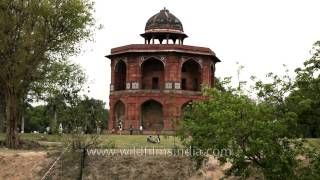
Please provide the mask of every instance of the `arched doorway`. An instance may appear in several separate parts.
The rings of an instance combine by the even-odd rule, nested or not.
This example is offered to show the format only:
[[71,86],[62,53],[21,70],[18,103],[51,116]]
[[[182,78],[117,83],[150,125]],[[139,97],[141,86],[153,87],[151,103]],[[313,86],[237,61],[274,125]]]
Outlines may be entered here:
[[114,75],[115,79],[114,88],[116,90],[125,90],[126,86],[126,80],[127,70],[126,65],[124,61],[120,60],[116,65],[115,70],[115,77]]
[[141,68],[141,73],[142,89],[163,89],[164,85],[164,67],[163,62],[159,60],[154,58],[150,58],[142,63]]
[[181,106],[181,111],[180,116],[182,120],[185,114],[187,110],[188,112],[188,109],[191,107],[192,101],[190,101],[192,100],[188,101]]
[[201,68],[199,64],[199,63],[194,60],[191,59],[183,63],[181,70],[181,89],[184,90],[199,91],[201,90],[200,86],[201,82]]
[[163,108],[162,104],[154,100],[148,100],[141,105],[141,123],[144,129],[147,130],[162,130],[163,128]]
[[125,114],[125,106],[123,102],[121,101],[119,101],[115,104],[114,109],[114,118],[115,116],[114,123],[114,128],[118,130],[120,125],[123,129],[124,124]]

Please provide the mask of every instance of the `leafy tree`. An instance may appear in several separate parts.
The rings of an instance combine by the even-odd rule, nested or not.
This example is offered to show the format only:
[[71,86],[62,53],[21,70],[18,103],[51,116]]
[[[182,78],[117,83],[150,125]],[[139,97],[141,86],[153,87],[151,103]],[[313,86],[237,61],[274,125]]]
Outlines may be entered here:
[[109,114],[109,110],[104,108],[102,111],[102,117],[101,126],[101,130],[105,130],[108,129]]
[[66,59],[62,59],[62,60],[50,62],[45,70],[47,72],[43,72],[41,78],[38,78],[37,81],[33,81],[30,85],[30,90],[29,88],[28,96],[30,100],[36,99],[37,100],[42,100],[47,102],[51,102],[55,99],[64,99],[69,98],[73,94],[77,94],[83,89],[86,82],[87,78],[82,68],[77,64],[73,63]]
[[6,111],[7,132],[6,145],[10,148],[16,148],[19,141],[16,132],[17,128],[18,110],[21,101],[26,95],[31,83],[36,81],[41,77],[48,67],[49,63],[79,52],[79,48],[78,43],[89,38],[91,36],[95,21],[92,16],[93,4],[88,0],[45,0],[41,1],[35,0],[1,0],[0,5],[0,82],[5,101]]
[[26,113],[25,132],[34,132],[32,131],[44,132],[49,125],[50,125],[50,121],[49,117],[45,115],[46,107],[42,105],[40,106],[32,107],[28,107]]
[[51,121],[50,126],[53,132],[57,132],[57,127],[59,116],[63,116],[64,110],[67,106],[66,102],[72,100],[72,96],[77,96],[84,89],[84,85],[86,81],[86,76],[82,69],[79,65],[69,62],[71,61],[63,60],[65,61],[54,62],[51,64],[49,70],[41,80],[31,83],[31,88],[29,94],[30,99],[39,99],[44,101],[47,103],[46,108],[46,114],[50,117]]
[[287,99],[288,108],[294,112],[298,115],[298,126],[297,130],[302,136],[307,137],[314,137],[312,138],[320,137],[320,41],[315,44],[313,50],[312,57],[304,63],[304,67],[296,69],[297,76],[296,81],[294,85],[294,89],[290,95]]
[[226,90],[221,82],[221,79],[220,79],[216,77],[215,76],[215,81],[214,79],[215,84],[214,85],[217,90],[225,92],[223,91],[227,91]]
[[63,117],[65,110],[67,107],[64,98],[61,94],[58,94],[53,97],[51,97],[47,98],[47,104],[45,107],[46,109],[45,114],[50,120],[50,126],[53,133],[59,132],[58,131],[58,126],[57,128],[58,122],[58,118]]
[[[97,128],[106,129],[107,127],[108,115],[108,111],[104,107],[105,103],[100,100],[89,98],[85,96],[84,98],[76,97],[80,99],[73,100],[75,104],[73,107],[65,102],[60,102],[63,104],[61,108],[57,108],[56,111],[57,115],[56,124],[62,124],[65,132],[69,133],[78,128],[82,129],[86,133],[93,133],[97,132]],[[51,105],[47,104],[33,107],[29,106],[26,111],[26,119],[25,128],[26,132],[39,131],[44,132],[46,127],[52,125],[52,118]],[[53,133],[58,131],[53,129]]]
[[[296,118],[296,114],[283,109],[284,95],[290,89],[284,81],[277,76],[270,74],[269,76],[273,79],[273,83],[267,83],[257,82],[252,92],[256,92],[257,100],[245,94],[240,85],[237,89],[227,85],[231,82],[229,78],[221,82],[225,87],[225,91],[214,89],[207,89],[206,94],[210,97],[208,101],[193,103],[185,115],[182,123],[181,136],[186,145],[204,150],[208,149],[227,150],[232,153],[222,157],[221,154],[214,154],[222,163],[229,162],[233,164],[226,174],[247,177],[260,174],[268,179],[286,179],[294,178],[296,175],[295,169],[299,166],[299,161],[296,157],[304,152],[303,146],[301,141],[287,138],[292,136],[289,127]],[[202,162],[204,158],[203,156],[195,156],[198,162]]]
[[82,120],[81,126],[87,135],[95,132],[97,132],[97,128],[101,128],[102,127],[102,123],[105,122],[103,114],[105,109],[104,108],[105,104],[100,100],[98,100],[91,98],[90,100],[86,95],[83,100],[80,101],[76,108],[78,112],[81,112],[80,116]]

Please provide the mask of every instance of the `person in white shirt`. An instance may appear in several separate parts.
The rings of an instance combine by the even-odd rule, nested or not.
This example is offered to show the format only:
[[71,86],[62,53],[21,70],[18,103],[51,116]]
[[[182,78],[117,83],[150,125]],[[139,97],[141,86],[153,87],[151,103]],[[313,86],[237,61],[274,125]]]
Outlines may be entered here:
[[156,140],[159,145],[160,142],[160,137],[158,133]]

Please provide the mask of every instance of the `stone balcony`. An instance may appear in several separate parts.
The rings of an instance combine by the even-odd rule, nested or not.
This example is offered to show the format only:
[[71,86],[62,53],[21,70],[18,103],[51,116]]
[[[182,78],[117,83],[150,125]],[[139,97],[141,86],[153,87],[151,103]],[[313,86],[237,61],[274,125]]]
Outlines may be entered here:
[[114,95],[129,94],[131,93],[136,95],[139,94],[147,94],[145,93],[152,94],[171,94],[169,93],[185,95],[200,96],[202,95],[202,92],[200,91],[181,90],[173,90],[164,89],[166,90],[152,89],[137,89],[135,90],[124,90],[112,91],[111,90],[110,95]]

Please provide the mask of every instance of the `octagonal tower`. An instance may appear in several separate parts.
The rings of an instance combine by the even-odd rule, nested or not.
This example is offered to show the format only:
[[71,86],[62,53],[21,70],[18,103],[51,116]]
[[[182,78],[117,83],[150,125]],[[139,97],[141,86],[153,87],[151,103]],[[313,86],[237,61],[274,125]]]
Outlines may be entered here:
[[145,134],[151,134],[157,132],[165,133],[173,130],[172,124],[173,120],[179,120],[186,105],[192,101],[205,100],[206,98],[201,91],[203,86],[212,87],[214,84],[215,64],[220,61],[211,49],[203,47],[191,46],[183,45],[184,39],[188,36],[184,33],[181,21],[165,8],[149,19],[146,24],[145,31],[141,36],[145,39],[145,44],[132,44],[111,49],[111,54],[107,56],[111,61],[111,74],[110,97],[109,102],[110,108],[109,129],[119,130],[119,124],[125,133],[132,127],[136,133],[141,125]]

